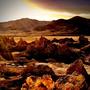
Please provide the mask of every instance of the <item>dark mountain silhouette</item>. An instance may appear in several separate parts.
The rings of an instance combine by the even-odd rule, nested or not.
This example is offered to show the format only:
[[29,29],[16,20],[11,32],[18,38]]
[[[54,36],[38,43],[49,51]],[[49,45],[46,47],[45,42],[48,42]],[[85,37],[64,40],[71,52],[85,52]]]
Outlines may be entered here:
[[0,33],[3,34],[3,33],[6,34],[4,33],[9,34],[7,33],[12,34],[19,34],[24,35],[25,33],[25,35],[29,34],[33,35],[31,34],[38,35],[83,35],[81,34],[86,35],[90,35],[90,19],[88,19],[78,16],[76,16],[72,18],[67,20],[61,19],[50,21],[52,22],[46,21],[41,21],[25,18],[13,21],[6,22],[0,23]]
[[40,31],[41,31],[44,30],[42,31],[49,30],[50,31],[52,35],[82,35],[80,34],[86,35],[90,35],[90,19],[88,19],[81,17],[77,16],[75,17],[74,17],[70,19],[66,20],[62,19],[55,20],[51,22],[47,25],[39,27],[36,27],[35,30]]
[[74,26],[78,28],[78,34],[81,34],[90,35],[90,19],[83,18],[78,16],[75,17],[70,19],[69,18],[69,23],[73,24]]

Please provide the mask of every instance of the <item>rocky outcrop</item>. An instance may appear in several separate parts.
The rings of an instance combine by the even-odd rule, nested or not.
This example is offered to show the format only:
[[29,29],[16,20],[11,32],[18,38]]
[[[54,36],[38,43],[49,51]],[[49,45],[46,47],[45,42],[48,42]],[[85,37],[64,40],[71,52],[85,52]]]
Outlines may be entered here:
[[13,58],[10,50],[14,45],[16,43],[7,37],[0,37],[0,55],[7,60],[13,60]]
[[[22,87],[21,90],[30,90],[28,89],[33,90],[88,90],[89,86],[89,84],[86,79],[87,78],[84,74],[85,72],[86,74],[86,72],[83,66],[82,67],[83,63],[82,64],[80,60],[78,61],[76,61],[68,68],[67,73],[66,75],[58,76],[59,77],[55,80],[53,80],[52,76],[49,72],[49,75],[47,74],[46,73],[41,76],[33,75],[27,77],[24,83],[23,85],[22,83]],[[72,71],[68,71],[70,70],[71,67],[72,69]],[[73,73],[68,73],[71,72]],[[78,65],[80,66],[77,66]]]

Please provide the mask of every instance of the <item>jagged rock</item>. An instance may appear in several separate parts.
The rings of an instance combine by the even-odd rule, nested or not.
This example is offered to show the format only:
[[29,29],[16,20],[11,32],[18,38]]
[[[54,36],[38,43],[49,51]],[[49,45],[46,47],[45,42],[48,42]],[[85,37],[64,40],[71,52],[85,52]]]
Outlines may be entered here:
[[55,86],[55,90],[87,90],[87,85],[85,79],[85,77],[81,74],[73,74],[69,75],[63,76],[58,79],[55,84],[56,88]]
[[28,89],[33,90],[53,90],[54,88],[54,82],[51,77],[50,75],[44,75],[41,77],[37,77],[33,76],[27,77],[26,81],[27,82],[23,84],[21,90],[28,90],[26,89],[30,90]]
[[41,76],[45,74],[47,74],[51,75],[54,80],[57,78],[57,77],[52,69],[47,65],[42,65],[44,64],[38,65],[40,64],[36,64],[33,62],[29,64],[28,63],[27,68],[24,69],[22,74],[25,78],[26,77],[30,75]]
[[66,63],[71,63],[79,57],[78,53],[77,53],[71,48],[64,44],[59,45],[61,46],[57,46],[57,51],[56,52],[58,53],[57,57],[59,57],[60,61]]
[[13,60],[13,58],[11,53],[9,49],[10,49],[9,46],[11,45],[9,41],[9,38],[7,37],[0,37],[0,55],[7,60]]
[[40,77],[36,76],[31,76],[27,77],[23,85],[22,86],[21,90],[30,90],[28,89],[33,90],[87,90],[87,85],[85,81],[85,77],[81,74],[74,73],[70,75],[64,75],[66,76],[58,77],[60,78],[55,81],[53,81],[52,77],[49,75],[42,75],[41,77],[39,76]]
[[71,63],[72,62],[77,58],[78,58],[77,52],[76,54],[68,45],[64,44],[57,44],[59,45],[52,43],[54,42],[51,42],[45,38],[43,37],[40,38],[40,39],[33,42],[28,45],[27,48],[26,53],[28,54],[28,58],[30,59],[33,58],[43,61],[41,60],[45,61],[45,59],[49,58],[62,59],[60,61],[67,63]]
[[67,44],[75,42],[72,38],[63,38],[65,39],[61,39],[60,38],[59,43],[67,43]]
[[22,51],[26,50],[28,43],[24,40],[21,38],[20,39],[17,43],[16,46],[16,50],[18,51]]
[[33,42],[28,45],[27,48],[26,52],[29,54],[29,58],[41,59],[45,59],[49,57],[47,56],[49,55],[45,54],[45,50],[47,47],[48,44],[49,46],[50,41],[47,39],[41,36],[41,38],[40,39]]
[[88,74],[84,67],[82,60],[76,60],[75,62],[71,64],[69,68],[67,70],[67,74],[72,74],[73,72],[77,72],[79,74],[85,75],[83,76],[87,79],[88,78]]
[[55,38],[52,38],[54,39],[50,42],[54,43],[57,42],[55,43],[59,43],[59,40]]

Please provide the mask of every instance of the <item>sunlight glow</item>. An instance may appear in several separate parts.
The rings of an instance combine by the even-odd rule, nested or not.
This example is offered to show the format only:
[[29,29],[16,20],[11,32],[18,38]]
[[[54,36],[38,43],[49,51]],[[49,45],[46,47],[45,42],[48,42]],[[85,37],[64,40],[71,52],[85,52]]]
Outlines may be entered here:
[[74,14],[65,12],[58,12],[44,9],[40,8],[36,5],[32,3],[28,2],[28,0],[23,0],[26,4],[27,7],[30,8],[30,13],[29,11],[30,14],[28,16],[33,19],[44,20],[50,20],[63,19],[69,19],[71,17],[76,16]]
[[85,12],[77,14],[78,13],[74,13],[71,11],[70,13],[67,9],[67,11],[61,10],[57,11],[52,9],[52,10],[49,9],[44,7],[43,9],[39,4],[33,2],[33,0],[1,0],[2,2],[0,4],[0,13],[1,11],[0,16],[0,22],[11,21],[11,20],[15,20],[23,18],[27,18],[40,20],[44,20],[49,21],[59,19],[67,19],[71,18],[75,16],[79,16],[83,17],[90,18],[90,13],[85,13]]

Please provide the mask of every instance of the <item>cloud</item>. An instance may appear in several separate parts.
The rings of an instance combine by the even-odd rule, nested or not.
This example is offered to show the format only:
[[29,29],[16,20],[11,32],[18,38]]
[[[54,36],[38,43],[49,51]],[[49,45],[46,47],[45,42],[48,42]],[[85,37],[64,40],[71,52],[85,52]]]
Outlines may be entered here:
[[28,0],[31,2],[35,4],[39,7],[44,8],[51,10],[58,11],[63,12],[61,11],[67,12],[76,13],[77,14],[86,13],[90,13],[90,0]]
[[90,18],[90,0],[0,0],[0,22],[11,20],[22,18],[27,18],[27,17],[32,19],[45,20],[49,20],[62,19],[60,18],[64,19],[68,19],[74,16],[80,16],[88,18]]

